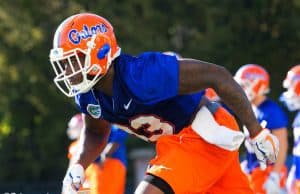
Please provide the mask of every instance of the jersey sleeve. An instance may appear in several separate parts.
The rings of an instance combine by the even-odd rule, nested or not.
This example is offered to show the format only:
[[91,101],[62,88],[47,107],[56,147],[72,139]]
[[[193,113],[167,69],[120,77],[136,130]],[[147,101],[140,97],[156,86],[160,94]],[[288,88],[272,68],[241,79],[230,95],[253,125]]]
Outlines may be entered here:
[[158,52],[148,52],[140,55],[136,57],[128,58],[124,57],[116,67],[118,76],[124,81],[131,94],[136,97],[136,99],[144,103],[149,103],[149,104],[164,100],[176,96],[178,93],[179,71],[179,64],[177,58],[174,56],[165,55]]

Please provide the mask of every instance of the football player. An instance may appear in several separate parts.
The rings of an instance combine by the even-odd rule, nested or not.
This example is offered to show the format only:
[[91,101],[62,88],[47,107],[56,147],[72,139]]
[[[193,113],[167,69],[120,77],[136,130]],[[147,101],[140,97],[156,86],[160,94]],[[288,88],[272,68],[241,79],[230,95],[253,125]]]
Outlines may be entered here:
[[[106,146],[99,157],[85,170],[85,180],[80,191],[89,191],[90,194],[97,194],[101,193],[110,194],[124,194],[125,190],[127,165],[126,152],[126,147],[125,142],[127,138],[128,134],[122,130],[118,129],[115,125],[112,125],[111,132]],[[74,140],[69,147],[68,157],[70,161],[70,164],[72,164],[72,160],[75,158],[79,148],[79,143],[78,142],[80,135],[81,130],[84,125],[83,120],[81,114],[75,114],[68,123],[68,127],[67,131],[68,137],[72,140]],[[113,182],[111,181],[111,177],[113,177]]]
[[287,175],[287,170],[285,163],[288,148],[287,129],[288,120],[286,114],[280,106],[274,101],[267,97],[267,95],[270,89],[269,84],[270,77],[268,72],[261,66],[256,64],[246,64],[239,68],[235,75],[235,79],[243,88],[252,106],[257,119],[260,123],[265,122],[267,127],[271,132],[274,135],[279,139],[280,145],[279,153],[276,163],[268,165],[266,169],[262,169],[256,156],[252,146],[250,144],[247,138],[245,142],[247,154],[246,155],[246,161],[242,161],[244,170],[250,177],[250,183],[256,193],[267,193],[265,194],[278,193],[285,190],[285,183]]
[[264,162],[268,161],[275,162],[278,152],[278,142],[277,138],[261,127],[254,115],[250,104],[242,89],[234,80],[232,76],[224,67],[194,59],[178,59],[174,56],[166,55],[159,52],[144,52],[137,56],[129,55],[122,53],[115,36],[112,25],[103,17],[90,13],[81,13],[69,17],[60,24],[55,33],[53,43],[53,48],[50,53],[50,60],[56,75],[54,82],[65,95],[71,97],[75,96],[75,100],[80,110],[84,115],[85,125],[83,134],[80,139],[81,147],[78,157],[64,178],[63,185],[76,193],[84,179],[84,170],[97,156],[105,147],[110,131],[110,123],[115,123],[118,127],[143,139],[150,142],[156,142],[156,156],[150,162],[144,179],[137,187],[135,194],[190,193],[238,193],[245,194],[252,193],[245,175],[241,170],[238,159],[238,149],[244,138],[232,116],[217,103],[212,103],[205,98],[203,89],[210,87],[214,89],[224,101],[236,114],[249,130],[253,145],[259,159]]
[[283,86],[286,90],[281,96],[280,98],[284,103],[287,107],[289,111],[298,111],[292,125],[293,127],[294,144],[293,147],[293,163],[288,175],[287,184],[288,193],[291,194],[300,194],[300,143],[299,145],[300,139],[300,111],[299,113],[300,107],[300,65],[296,65],[289,70],[284,81],[283,82]]

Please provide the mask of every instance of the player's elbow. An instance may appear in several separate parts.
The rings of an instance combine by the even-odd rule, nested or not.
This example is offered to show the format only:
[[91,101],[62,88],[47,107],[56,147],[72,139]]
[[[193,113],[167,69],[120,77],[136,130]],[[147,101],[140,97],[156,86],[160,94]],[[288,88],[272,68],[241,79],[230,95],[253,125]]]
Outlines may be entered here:
[[218,70],[219,73],[225,77],[223,78],[228,78],[228,77],[232,78],[232,76],[230,72],[229,73],[228,69],[222,66],[217,66]]
[[227,84],[231,84],[233,80],[233,78],[231,74],[225,67],[221,66],[216,66],[213,71],[212,75],[214,75],[212,80],[211,81],[210,86],[211,84],[213,88],[217,89],[221,87],[226,85]]

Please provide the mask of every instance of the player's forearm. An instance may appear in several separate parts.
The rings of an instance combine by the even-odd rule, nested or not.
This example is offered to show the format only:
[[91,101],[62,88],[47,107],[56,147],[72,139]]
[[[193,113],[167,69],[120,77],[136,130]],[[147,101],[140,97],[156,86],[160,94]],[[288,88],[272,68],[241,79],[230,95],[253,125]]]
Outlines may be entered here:
[[76,159],[75,162],[81,164],[84,168],[85,169],[98,157],[104,148],[107,142],[108,136],[109,133],[98,133],[91,131],[86,130],[84,134],[81,135],[80,142],[80,149]]
[[213,88],[221,98],[237,116],[241,121],[248,129],[251,137],[255,136],[260,130],[261,132],[261,127],[257,121],[253,112],[251,105],[246,96],[242,88],[235,81],[232,76],[224,67],[202,61],[190,59],[181,59],[180,62],[180,71],[179,94],[185,94],[198,91],[202,89],[209,88]]
[[[274,165],[273,171],[280,173],[282,168],[282,166],[286,165],[285,164],[286,154],[286,152],[282,152],[280,150],[275,164]],[[282,149],[281,147],[280,145],[280,149]]]
[[242,88],[233,80],[231,75],[227,70],[223,69],[221,75],[219,79],[219,83],[215,84],[214,88],[220,96],[221,98],[236,115],[240,120],[247,128],[249,131],[250,137],[253,137],[261,131],[261,129],[262,129],[255,116],[250,103],[247,98]]
[[273,170],[279,173],[280,173],[282,166],[285,164],[286,156],[287,158],[288,146],[287,132],[286,128],[282,128],[281,130],[275,130],[273,133],[278,139],[280,143],[279,146],[279,152],[276,163],[274,164],[274,168]]

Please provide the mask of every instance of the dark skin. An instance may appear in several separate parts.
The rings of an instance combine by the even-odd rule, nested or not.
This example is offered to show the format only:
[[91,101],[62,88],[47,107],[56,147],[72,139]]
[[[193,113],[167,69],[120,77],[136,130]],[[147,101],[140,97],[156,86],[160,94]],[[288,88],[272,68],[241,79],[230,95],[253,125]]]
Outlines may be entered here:
[[[259,133],[262,129],[260,125],[257,121],[251,107],[251,105],[248,100],[242,89],[234,80],[232,76],[224,67],[202,61],[191,59],[179,59],[180,69],[179,94],[187,94],[197,92],[206,88],[213,88],[228,107],[237,115],[240,120],[249,130],[251,138]],[[110,130],[110,124],[106,121],[102,119],[95,119],[90,116],[85,115],[84,119],[86,124],[84,132],[84,136],[81,137],[82,148],[79,157],[75,162],[80,163],[85,169],[92,162],[93,162],[105,146]],[[111,67],[108,72],[93,88],[97,90],[100,90],[108,95],[112,95],[112,85],[114,74],[113,66]],[[136,193],[153,194],[163,193],[158,188],[146,182],[142,182],[137,188]]]

